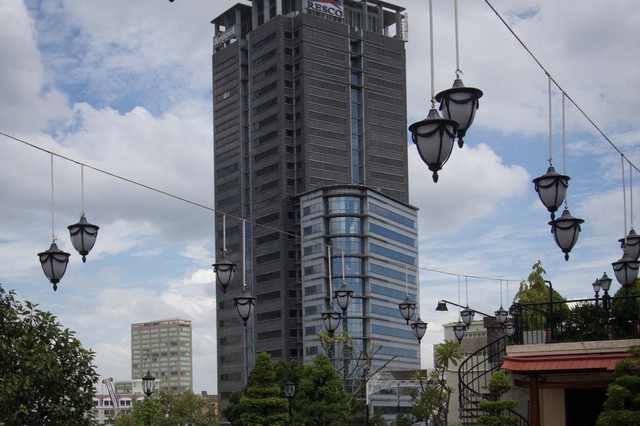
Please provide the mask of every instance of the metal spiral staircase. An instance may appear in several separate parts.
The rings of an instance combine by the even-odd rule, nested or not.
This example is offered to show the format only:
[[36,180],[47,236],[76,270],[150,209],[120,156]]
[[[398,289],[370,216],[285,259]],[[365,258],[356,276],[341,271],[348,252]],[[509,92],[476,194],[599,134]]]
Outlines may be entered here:
[[[477,425],[477,418],[484,413],[478,407],[479,402],[490,398],[488,389],[489,381],[494,372],[500,368],[505,354],[508,339],[506,336],[502,336],[473,353],[460,364],[458,376],[460,416],[460,420],[463,425]],[[515,411],[509,410],[509,414],[518,417],[518,426],[529,426],[528,420]]]

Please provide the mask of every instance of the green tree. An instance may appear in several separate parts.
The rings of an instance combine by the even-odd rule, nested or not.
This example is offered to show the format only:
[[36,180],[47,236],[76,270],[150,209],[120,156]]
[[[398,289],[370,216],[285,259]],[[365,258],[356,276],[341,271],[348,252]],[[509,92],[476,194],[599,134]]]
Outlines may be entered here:
[[248,381],[238,407],[241,413],[241,420],[244,425],[262,425],[267,426],[284,424],[288,417],[288,402],[283,393],[282,388],[276,380],[276,372],[274,364],[269,354],[265,352],[258,354],[255,365],[249,374]]
[[[566,300],[562,295],[555,290],[551,291],[551,287],[546,284],[545,276],[546,272],[540,260],[532,266],[532,272],[529,274],[527,282],[523,281],[520,284],[519,290],[515,296],[514,301],[522,305],[533,304],[533,306],[526,306],[521,313],[522,317],[521,321],[528,330],[543,329],[548,326],[552,326],[552,321],[561,318],[567,314],[568,310],[565,304],[561,303]],[[553,307],[549,302],[553,299]],[[552,320],[548,325],[547,322],[551,319]]]
[[413,412],[417,419],[421,421],[425,421],[432,419],[435,425],[447,425],[450,399],[453,389],[452,387],[447,385],[445,375],[450,366],[457,366],[460,361],[464,358],[459,352],[459,344],[452,340],[448,340],[434,347],[434,354],[435,368],[429,373],[427,377],[421,376],[419,372],[415,377],[419,380],[420,386],[419,390],[413,394],[413,402],[414,400]]
[[344,384],[341,376],[334,368],[326,355],[318,354],[314,358],[311,364],[304,366],[304,374],[300,382],[293,401],[293,424],[299,425],[320,426],[339,425],[350,424],[350,414],[349,397],[344,390]]
[[134,403],[130,413],[121,414],[117,417],[116,426],[137,426],[145,424],[151,424],[155,426],[174,426],[178,424],[192,424],[198,426],[213,426],[218,425],[217,417],[215,413],[214,407],[201,397],[196,395],[191,390],[183,394],[176,394],[163,392],[155,396],[138,401],[134,399]]
[[242,397],[242,391],[232,393],[229,399],[229,405],[223,410],[223,414],[226,420],[233,426],[242,426],[241,416],[242,412],[241,412],[239,404]]
[[638,322],[640,319],[640,280],[637,279],[631,287],[627,288],[619,288],[614,295],[611,304],[611,315],[610,324],[616,339],[627,338],[633,338],[635,333],[633,328],[638,326]]
[[508,377],[501,371],[497,371],[492,376],[489,382],[488,387],[492,400],[479,402],[479,408],[487,413],[478,417],[478,423],[481,425],[500,426],[505,425],[515,425],[518,421],[518,417],[513,415],[505,414],[505,410],[513,410],[517,405],[517,401],[513,400],[501,400],[501,397],[510,390],[512,386]]
[[598,418],[596,424],[598,426],[631,426],[640,424],[640,346],[634,346],[629,349],[632,357],[624,359],[618,362],[613,374],[615,378],[607,389],[607,397],[603,409]]
[[0,284],[0,424],[15,425],[91,425],[90,413],[93,407],[94,386],[98,378],[93,365],[94,352],[84,349],[72,330],[62,328],[51,313],[36,309],[37,305],[25,300],[24,305],[15,299],[15,294],[13,290],[6,292]]

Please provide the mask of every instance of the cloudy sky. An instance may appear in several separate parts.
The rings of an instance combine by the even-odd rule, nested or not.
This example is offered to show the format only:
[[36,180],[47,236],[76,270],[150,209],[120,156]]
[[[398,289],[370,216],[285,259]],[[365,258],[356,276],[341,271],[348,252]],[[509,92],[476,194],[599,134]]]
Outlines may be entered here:
[[[234,0],[156,0],[93,2],[81,0],[0,0],[0,132],[70,159],[54,158],[55,231],[59,247],[74,254],[57,292],[53,292],[35,256],[51,244],[51,159],[48,153],[0,134],[0,284],[54,314],[95,352],[99,374],[119,380],[130,378],[130,323],[177,317],[194,321],[194,390],[216,392],[215,294],[210,266],[214,258],[213,171],[211,81],[212,19],[238,1]],[[494,312],[502,302],[506,307],[533,264],[540,259],[556,289],[566,297],[591,297],[591,283],[621,257],[618,241],[634,220],[628,205],[625,229],[620,155],[570,101],[565,106],[566,172],[571,178],[568,198],[571,215],[585,220],[579,241],[567,263],[548,230],[548,214],[538,199],[530,180],[546,172],[549,155],[548,78],[484,1],[459,0],[460,62],[464,84],[484,90],[474,125],[468,132],[464,148],[455,150],[435,185],[412,144],[410,148],[411,202],[420,209],[421,316],[430,326],[422,346],[424,367],[430,367],[432,344],[443,338],[442,324],[458,319],[454,308],[447,315],[433,310],[439,298],[461,302],[483,312]],[[629,160],[640,165],[638,114],[640,110],[640,3],[633,0],[606,1],[496,0],[491,2],[554,79]],[[423,0],[396,0],[408,10],[408,57],[409,124],[427,116],[430,94],[427,3]],[[449,0],[434,0],[435,92],[449,88],[456,76],[453,7]],[[66,227],[78,221],[82,207],[80,162],[89,166],[84,168],[84,209],[89,221],[100,226],[99,240],[84,265],[71,246]],[[562,92],[554,85],[552,100],[553,165],[562,172]],[[187,203],[112,176],[119,176],[191,201]]]

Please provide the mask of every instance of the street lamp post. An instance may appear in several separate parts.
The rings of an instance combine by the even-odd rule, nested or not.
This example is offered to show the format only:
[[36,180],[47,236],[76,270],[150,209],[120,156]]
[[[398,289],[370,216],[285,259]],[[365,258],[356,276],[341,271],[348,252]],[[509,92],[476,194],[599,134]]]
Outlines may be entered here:
[[545,280],[543,281],[548,284],[549,288],[549,307],[547,319],[546,343],[553,343],[553,329],[552,325],[553,317],[553,289],[551,281]]
[[292,416],[291,405],[291,400],[295,393],[296,388],[295,384],[291,381],[287,381],[284,385],[284,393],[288,401],[288,424],[292,426],[292,422],[291,420]]

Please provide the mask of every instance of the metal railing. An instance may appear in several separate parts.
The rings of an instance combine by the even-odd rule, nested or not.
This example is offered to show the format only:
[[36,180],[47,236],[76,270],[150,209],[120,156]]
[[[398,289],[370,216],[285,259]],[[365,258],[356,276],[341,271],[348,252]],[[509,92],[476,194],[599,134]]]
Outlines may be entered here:
[[[507,336],[502,336],[473,353],[460,364],[458,375],[458,383],[460,415],[460,420],[463,425],[476,425],[478,416],[484,413],[479,407],[479,402],[485,400],[490,400],[490,394],[488,389],[489,381],[494,372],[499,369],[502,364],[505,353],[508,340]],[[508,410],[509,414],[518,417],[518,426],[529,426],[528,420],[513,410]]]
[[516,326],[516,331],[512,340],[512,344],[533,344],[627,339],[640,337],[640,301],[637,295],[620,295],[622,296],[536,303],[516,303],[511,306],[510,311]]

